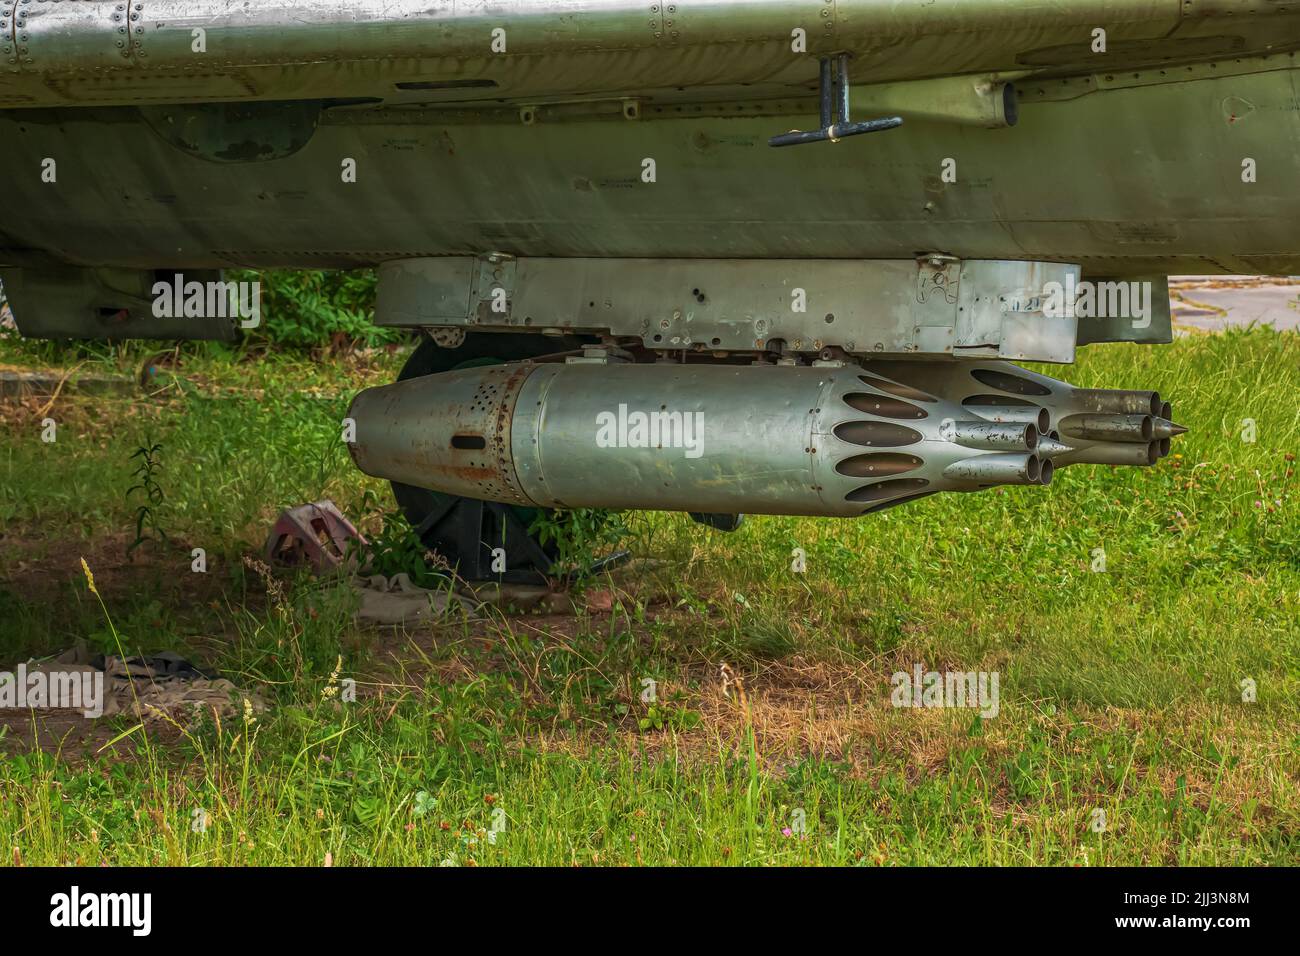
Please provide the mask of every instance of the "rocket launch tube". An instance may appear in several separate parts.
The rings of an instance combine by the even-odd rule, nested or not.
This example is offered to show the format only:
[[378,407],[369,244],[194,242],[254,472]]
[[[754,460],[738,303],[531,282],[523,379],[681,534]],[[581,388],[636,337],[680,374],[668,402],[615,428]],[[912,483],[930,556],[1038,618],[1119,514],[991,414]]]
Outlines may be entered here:
[[[856,366],[796,367],[597,363],[546,364],[518,363],[442,373],[362,391],[348,411],[356,430],[350,449],[358,467],[367,474],[455,495],[540,507],[638,509],[740,513],[854,516],[939,490],[973,490],[993,484],[1042,482],[1040,461],[1027,450],[1037,437],[1032,427],[1005,428],[970,422],[969,411],[937,397],[905,399],[879,388],[883,378]],[[961,441],[1003,447],[1014,442],[1026,450],[1018,454],[967,448]]]

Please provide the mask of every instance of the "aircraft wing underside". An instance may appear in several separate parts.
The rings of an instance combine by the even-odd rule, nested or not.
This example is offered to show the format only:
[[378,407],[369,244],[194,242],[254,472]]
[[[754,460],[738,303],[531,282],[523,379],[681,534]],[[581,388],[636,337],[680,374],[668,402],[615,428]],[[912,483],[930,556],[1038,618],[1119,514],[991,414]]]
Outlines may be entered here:
[[577,101],[622,96],[696,100],[709,88],[722,98],[809,95],[816,86],[818,55],[850,52],[855,85],[976,73],[1064,76],[1284,53],[1300,47],[1300,3],[1271,0],[685,0],[497,0],[259,0],[251,4],[232,0],[0,0],[0,108],[129,105],[223,101],[317,99],[416,105]]

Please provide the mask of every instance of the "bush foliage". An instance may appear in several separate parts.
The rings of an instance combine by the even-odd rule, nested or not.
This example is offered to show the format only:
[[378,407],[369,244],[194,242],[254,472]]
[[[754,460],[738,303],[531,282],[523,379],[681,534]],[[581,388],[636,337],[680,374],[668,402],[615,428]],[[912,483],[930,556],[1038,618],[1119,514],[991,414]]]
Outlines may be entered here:
[[401,340],[407,333],[403,330],[377,327],[373,323],[377,276],[374,269],[352,270],[300,270],[228,271],[225,278],[237,281],[261,281],[262,326],[251,334],[275,345],[287,348],[310,349],[348,345],[376,346]]

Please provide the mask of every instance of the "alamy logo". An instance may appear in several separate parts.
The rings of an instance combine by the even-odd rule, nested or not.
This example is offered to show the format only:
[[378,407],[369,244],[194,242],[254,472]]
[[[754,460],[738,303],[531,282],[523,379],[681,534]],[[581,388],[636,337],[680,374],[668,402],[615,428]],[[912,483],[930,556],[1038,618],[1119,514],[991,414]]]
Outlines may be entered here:
[[103,714],[104,700],[104,674],[100,671],[75,671],[39,670],[28,672],[25,664],[19,664],[16,672],[0,671],[0,709],[67,709],[80,710],[85,718],[97,718]]
[[597,430],[596,443],[599,448],[679,448],[685,450],[685,457],[689,459],[700,458],[703,453],[703,412],[657,411],[629,411],[627,404],[619,404],[617,413],[605,410],[596,415]]
[[1051,318],[1132,318],[1133,328],[1145,328],[1150,325],[1152,313],[1152,284],[1148,281],[1110,281],[1104,282],[1076,281],[1072,275],[1067,275],[1065,283],[1053,281],[1044,284],[1042,310],[1044,315]]
[[78,886],[73,885],[68,893],[56,893],[51,898],[50,924],[54,927],[130,927],[136,937],[148,936],[151,931],[151,893],[81,893]]
[[900,671],[893,674],[891,680],[894,688],[890,698],[894,707],[931,708],[978,708],[982,717],[990,720],[999,714],[999,672],[924,672],[921,664],[916,664],[912,674]]
[[206,282],[192,281],[186,282],[182,274],[175,274],[172,282],[160,281],[153,286],[153,315],[158,318],[238,318],[242,329],[255,328],[260,325],[260,282],[210,281]]

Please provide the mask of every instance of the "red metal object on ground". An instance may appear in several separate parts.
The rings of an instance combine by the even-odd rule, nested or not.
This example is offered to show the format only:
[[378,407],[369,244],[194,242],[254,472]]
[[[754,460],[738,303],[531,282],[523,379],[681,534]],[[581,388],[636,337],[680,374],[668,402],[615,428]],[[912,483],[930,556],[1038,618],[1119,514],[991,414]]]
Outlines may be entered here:
[[324,500],[285,510],[274,525],[266,546],[267,561],[296,565],[309,564],[319,573],[339,568],[349,561],[358,561],[367,542],[350,521],[342,515],[332,501]]

